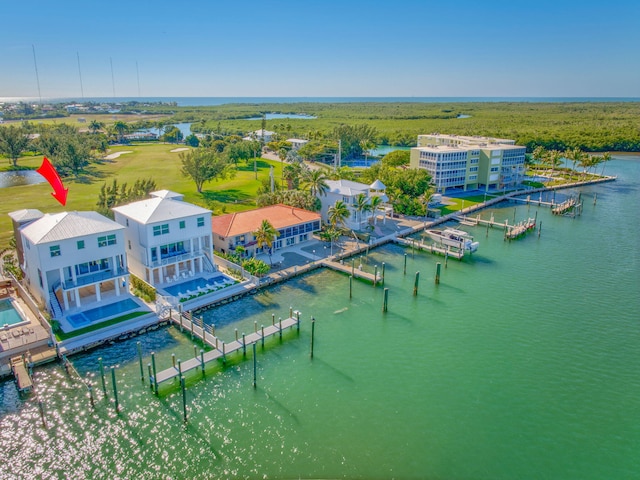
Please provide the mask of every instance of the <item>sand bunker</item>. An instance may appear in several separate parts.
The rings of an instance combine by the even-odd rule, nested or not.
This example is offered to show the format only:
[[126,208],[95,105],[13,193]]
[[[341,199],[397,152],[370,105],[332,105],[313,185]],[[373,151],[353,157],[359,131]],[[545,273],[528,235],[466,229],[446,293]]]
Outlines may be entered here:
[[133,153],[133,151],[120,151],[122,152],[118,152],[111,154],[110,154],[104,157],[104,159],[109,160],[117,159],[120,155],[131,153]]
[[189,148],[187,147],[180,147],[182,148],[177,148],[169,151],[172,153],[174,153],[189,150]]

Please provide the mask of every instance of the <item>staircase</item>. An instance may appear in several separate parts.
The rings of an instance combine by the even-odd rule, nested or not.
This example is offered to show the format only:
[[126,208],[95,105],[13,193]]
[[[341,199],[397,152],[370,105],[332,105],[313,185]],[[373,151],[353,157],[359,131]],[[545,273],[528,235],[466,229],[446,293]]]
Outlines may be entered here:
[[58,299],[55,293],[55,289],[61,284],[57,283],[52,286],[50,290],[50,305],[52,312],[52,317],[58,319],[63,317],[63,311]]

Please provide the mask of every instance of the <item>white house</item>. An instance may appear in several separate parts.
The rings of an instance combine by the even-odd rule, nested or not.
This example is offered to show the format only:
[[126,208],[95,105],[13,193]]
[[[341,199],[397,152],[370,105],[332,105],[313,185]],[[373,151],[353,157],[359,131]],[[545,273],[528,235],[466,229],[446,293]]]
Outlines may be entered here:
[[290,138],[285,141],[290,142],[292,146],[292,150],[295,151],[297,150],[309,142],[308,140],[302,139],[292,138]]
[[321,202],[321,214],[324,222],[328,222],[328,212],[330,207],[340,200],[346,205],[350,213],[349,217],[344,222],[346,228],[357,230],[361,230],[369,225],[369,221],[377,212],[370,211],[359,207],[359,198],[362,194],[364,202],[360,204],[370,205],[371,199],[375,196],[381,197],[383,203],[388,200],[384,192],[386,187],[377,179],[372,185],[368,185],[357,182],[341,179],[343,180],[330,180],[326,181],[328,189],[325,195],[317,195]]
[[63,318],[69,310],[87,309],[94,305],[116,297],[130,297],[128,290],[128,276],[123,227],[96,212],[66,212],[55,214],[46,214],[23,227],[20,230],[24,260],[22,267],[29,292],[50,310],[54,318]]
[[260,129],[249,133],[243,140],[254,140],[260,141],[264,143],[268,143],[272,141],[274,134],[275,136],[277,132]]
[[184,201],[182,195],[166,190],[151,193],[152,198],[113,208],[116,222],[124,227],[124,235],[129,267],[132,274],[155,286],[206,271],[214,271],[211,219],[211,211]]

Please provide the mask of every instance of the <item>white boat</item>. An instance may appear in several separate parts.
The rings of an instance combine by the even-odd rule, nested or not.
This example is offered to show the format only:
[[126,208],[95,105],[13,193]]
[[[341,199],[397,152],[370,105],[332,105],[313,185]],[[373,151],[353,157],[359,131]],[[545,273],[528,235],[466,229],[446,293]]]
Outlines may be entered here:
[[465,252],[473,253],[479,248],[479,242],[473,241],[473,237],[468,233],[464,231],[451,228],[446,228],[444,229],[427,229],[426,232],[436,243],[454,248]]

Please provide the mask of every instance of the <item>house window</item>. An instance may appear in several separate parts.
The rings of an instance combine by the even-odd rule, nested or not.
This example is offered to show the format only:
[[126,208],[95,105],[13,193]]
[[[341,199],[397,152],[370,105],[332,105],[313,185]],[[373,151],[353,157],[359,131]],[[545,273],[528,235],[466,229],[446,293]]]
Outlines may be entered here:
[[164,224],[162,225],[154,226],[153,229],[153,235],[156,236],[164,235],[169,233],[169,226],[168,224]]
[[184,221],[180,221],[179,224],[179,228],[181,229],[185,229],[185,221],[183,220]]
[[472,167],[468,170],[471,172],[477,172],[479,168],[480,167],[475,166],[477,167]]
[[203,227],[204,225],[204,217],[199,217],[197,220],[197,227]]
[[78,240],[77,243],[77,249],[80,250],[85,248],[85,244],[84,240]]
[[40,287],[43,288],[43,283],[42,274],[40,269],[37,270],[39,282]]
[[108,259],[100,259],[102,260],[88,262],[76,265],[75,268],[76,275],[80,276],[105,270],[109,270],[109,264]]
[[114,234],[110,235],[98,237],[98,246],[100,247],[104,247],[110,245],[115,245],[116,243],[116,236],[117,235]]
[[126,222],[126,226],[129,227],[129,220],[127,217]]
[[61,255],[60,247],[59,245],[55,245],[50,247],[50,256],[52,257],[56,257]]
[[131,241],[129,239],[128,242],[128,247],[130,251],[132,249],[131,245]]
[[489,170],[492,172],[497,172],[499,171],[499,167],[493,167]]

